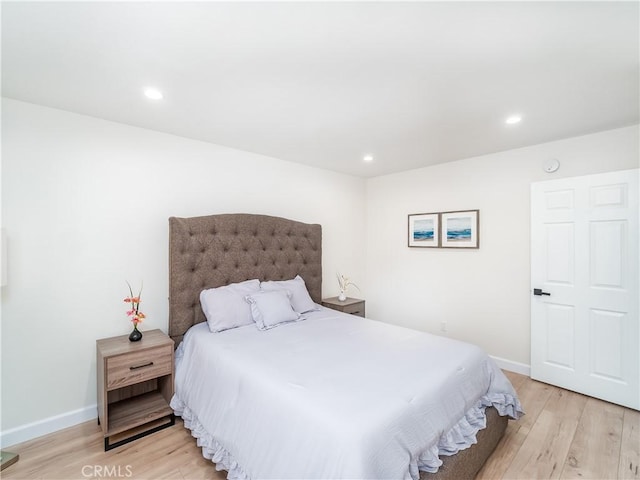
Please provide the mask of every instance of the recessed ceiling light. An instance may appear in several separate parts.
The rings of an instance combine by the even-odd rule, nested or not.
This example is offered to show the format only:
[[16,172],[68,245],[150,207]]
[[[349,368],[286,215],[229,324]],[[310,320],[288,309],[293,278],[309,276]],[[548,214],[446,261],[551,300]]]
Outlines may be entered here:
[[159,100],[163,98],[163,96],[162,92],[157,89],[153,88],[145,88],[144,93],[147,98],[154,100]]
[[505,123],[510,125],[519,123],[520,121],[521,123],[522,117],[519,115],[510,115],[505,121]]
[[373,161],[373,156],[371,155],[365,155],[363,158],[363,159],[365,162],[369,162]]

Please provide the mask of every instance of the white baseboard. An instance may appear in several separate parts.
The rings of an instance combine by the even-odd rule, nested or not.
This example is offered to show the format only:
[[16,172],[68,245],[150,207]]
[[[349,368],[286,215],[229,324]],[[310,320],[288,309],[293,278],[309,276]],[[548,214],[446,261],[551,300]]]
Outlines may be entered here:
[[530,377],[531,369],[530,365],[520,363],[494,356],[490,356],[496,363],[501,369],[507,370],[516,373],[524,375]]
[[10,446],[30,440],[66,428],[97,418],[97,405],[92,405],[83,408],[52,417],[4,431],[0,433],[0,445],[3,450]]

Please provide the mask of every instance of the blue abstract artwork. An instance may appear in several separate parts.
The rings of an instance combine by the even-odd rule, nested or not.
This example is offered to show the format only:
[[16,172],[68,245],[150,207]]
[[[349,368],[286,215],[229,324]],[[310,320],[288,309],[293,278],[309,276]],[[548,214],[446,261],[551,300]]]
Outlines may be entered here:
[[446,235],[447,241],[470,241],[472,236],[472,221],[471,217],[457,217],[455,218],[450,218],[446,225]]
[[416,241],[434,240],[435,230],[434,223],[433,219],[422,219],[414,221],[413,240]]

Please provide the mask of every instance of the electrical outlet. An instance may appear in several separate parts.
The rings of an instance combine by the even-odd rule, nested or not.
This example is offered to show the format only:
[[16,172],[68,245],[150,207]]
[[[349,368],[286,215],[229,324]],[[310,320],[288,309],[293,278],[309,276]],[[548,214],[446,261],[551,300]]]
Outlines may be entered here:
[[447,323],[446,321],[442,321],[440,325],[440,328],[441,332],[447,332]]

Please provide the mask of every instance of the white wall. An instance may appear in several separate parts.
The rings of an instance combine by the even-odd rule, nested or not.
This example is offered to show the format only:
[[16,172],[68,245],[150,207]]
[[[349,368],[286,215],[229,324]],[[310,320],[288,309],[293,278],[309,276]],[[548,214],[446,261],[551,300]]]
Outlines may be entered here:
[[[367,181],[366,225],[367,269],[365,285],[367,296],[367,314],[373,318],[476,343],[494,356],[525,365],[530,365],[530,245],[530,182],[639,167],[638,126],[634,126],[430,167],[371,179]],[[480,209],[480,250],[407,248],[407,214],[461,210]],[[547,174],[542,169],[543,161],[556,157],[562,164],[555,174]],[[447,323],[447,333],[440,332],[442,321]]]
[[362,241],[365,183],[362,179],[227,148],[11,100],[2,99],[2,218],[9,240],[8,285],[2,289],[2,432],[10,431],[30,423],[76,411],[95,416],[96,388],[95,339],[129,333],[131,328],[122,299],[127,295],[126,279],[135,287],[144,281],[142,308],[148,317],[142,329],[168,329],[168,217],[243,212],[267,214],[323,225],[324,295],[338,294],[334,271],[340,270],[357,279],[364,277],[364,254]]

